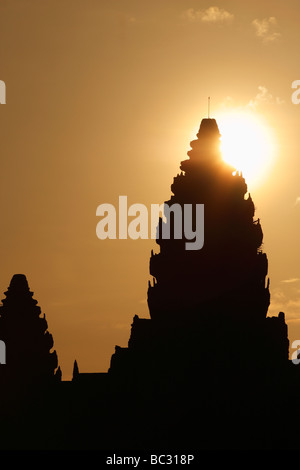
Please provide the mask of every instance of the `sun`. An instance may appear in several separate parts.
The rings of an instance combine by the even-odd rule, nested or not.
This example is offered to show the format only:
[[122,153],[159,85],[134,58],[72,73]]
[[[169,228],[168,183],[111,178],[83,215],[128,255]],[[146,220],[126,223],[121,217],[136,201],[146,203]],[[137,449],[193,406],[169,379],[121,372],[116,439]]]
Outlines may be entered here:
[[221,135],[221,150],[223,159],[237,170],[242,172],[247,184],[250,189],[263,183],[266,178],[274,162],[276,153],[275,138],[268,126],[261,117],[251,112],[232,111],[220,114],[216,118]]

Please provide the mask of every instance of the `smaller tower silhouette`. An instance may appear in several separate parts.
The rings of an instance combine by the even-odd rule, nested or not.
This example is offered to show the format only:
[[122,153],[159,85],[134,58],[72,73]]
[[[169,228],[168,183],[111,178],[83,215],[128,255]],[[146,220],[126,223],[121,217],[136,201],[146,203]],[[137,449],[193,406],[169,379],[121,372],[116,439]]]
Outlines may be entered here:
[[58,363],[56,351],[50,351],[53,347],[53,340],[52,336],[48,331],[48,326],[45,315],[41,316],[41,308],[37,305],[37,301],[33,299],[33,293],[29,289],[28,283],[25,275],[21,274],[15,274],[12,278],[8,289],[5,293],[6,298],[2,300],[2,306],[0,306],[0,339],[6,344],[6,364],[0,368],[0,380],[3,387],[19,386],[23,388],[32,385],[41,385],[56,381],[61,379],[61,371],[57,369]]

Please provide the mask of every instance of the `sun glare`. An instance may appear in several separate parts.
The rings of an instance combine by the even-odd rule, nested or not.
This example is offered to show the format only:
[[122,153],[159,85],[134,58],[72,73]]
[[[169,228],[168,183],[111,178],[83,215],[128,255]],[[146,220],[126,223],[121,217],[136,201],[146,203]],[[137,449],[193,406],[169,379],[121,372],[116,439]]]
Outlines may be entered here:
[[221,150],[224,161],[230,164],[243,173],[245,179],[249,189],[255,186],[262,184],[275,159],[275,141],[271,131],[261,118],[249,112],[237,112],[233,111],[218,115],[216,118],[221,135]]

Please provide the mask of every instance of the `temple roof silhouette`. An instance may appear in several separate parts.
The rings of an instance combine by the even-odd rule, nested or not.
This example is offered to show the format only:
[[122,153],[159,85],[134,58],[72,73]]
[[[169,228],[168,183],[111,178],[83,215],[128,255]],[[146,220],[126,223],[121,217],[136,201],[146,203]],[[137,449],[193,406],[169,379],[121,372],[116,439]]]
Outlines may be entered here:
[[[8,405],[0,411],[3,422],[10,424],[11,414],[25,424],[16,433],[14,425],[9,436],[1,436],[8,446],[24,447],[82,449],[126,449],[150,450],[284,448],[288,446],[287,428],[295,437],[294,444],[300,436],[295,424],[300,416],[298,401],[300,374],[290,361],[288,333],[284,312],[268,317],[270,298],[267,255],[263,250],[263,232],[259,219],[255,218],[255,207],[242,174],[223,161],[220,149],[220,133],[216,119],[206,118],[201,121],[197,135],[180,166],[180,171],[171,184],[171,197],[165,204],[190,205],[204,204],[204,245],[200,250],[190,251],[185,249],[186,238],[162,237],[162,224],[168,224],[173,234],[175,215],[169,212],[159,220],[155,251],[151,251],[149,263],[150,277],[147,294],[149,318],[134,316],[127,345],[115,346],[107,373],[83,373],[75,360],[72,381],[62,381],[52,337],[47,330],[48,325],[30,291],[26,277],[20,273],[13,276],[0,309],[0,339],[7,341],[7,369],[0,369],[0,398]],[[33,387],[21,402],[27,406],[15,408],[16,397],[20,397],[22,387],[15,388],[11,396],[9,384],[14,383],[30,379]],[[37,393],[39,381],[46,383],[42,393]]]

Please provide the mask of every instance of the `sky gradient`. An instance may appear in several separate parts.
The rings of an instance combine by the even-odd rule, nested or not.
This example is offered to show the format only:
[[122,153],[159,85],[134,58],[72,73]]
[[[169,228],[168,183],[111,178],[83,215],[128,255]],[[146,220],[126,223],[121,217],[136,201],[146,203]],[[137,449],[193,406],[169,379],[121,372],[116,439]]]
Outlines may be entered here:
[[262,117],[276,136],[277,157],[268,175],[259,186],[249,189],[264,231],[264,250],[268,255],[271,299],[269,316],[285,311],[290,341],[300,338],[300,264],[299,234],[300,224],[300,151],[299,128],[300,106],[292,103],[292,81],[299,79],[300,4],[298,0],[241,2],[223,0],[218,2],[177,0],[131,1],[75,0],[55,1],[5,0],[0,2],[0,79],[6,82],[6,104],[0,108],[0,180],[1,237],[0,242],[0,293],[6,291],[13,273],[26,274],[31,289],[45,314],[65,380],[70,379],[75,358],[82,372],[106,371],[115,345],[127,346],[133,315],[148,317],[147,298],[150,250],[158,248],[154,240],[99,240],[96,236],[96,207],[104,202],[117,205],[119,195],[128,195],[128,204],[142,203],[148,206],[168,200],[171,194],[170,186],[203,118],[207,116],[207,97],[211,96],[211,118],[232,109],[249,110]]

